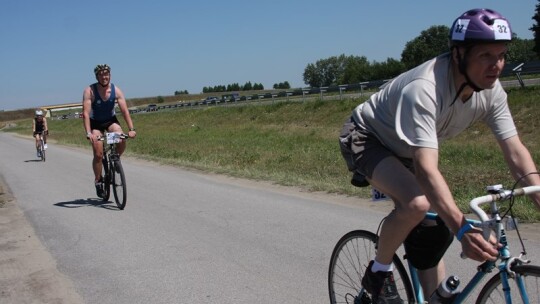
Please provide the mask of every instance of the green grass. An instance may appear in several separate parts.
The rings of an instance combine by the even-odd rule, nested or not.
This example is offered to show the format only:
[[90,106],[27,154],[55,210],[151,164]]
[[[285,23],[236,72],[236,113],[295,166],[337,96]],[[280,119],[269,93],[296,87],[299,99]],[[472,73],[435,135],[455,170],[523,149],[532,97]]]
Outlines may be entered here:
[[[350,177],[340,153],[338,143],[338,135],[343,123],[350,115],[352,109],[364,99],[344,99],[344,100],[297,102],[277,102],[272,104],[226,107],[209,107],[189,110],[164,111],[132,115],[137,131],[137,138],[129,142],[127,154],[163,163],[245,178],[272,181],[281,185],[299,186],[311,191],[321,191],[368,198],[371,189],[358,189],[349,184]],[[482,195],[484,187],[491,184],[502,183],[509,188],[513,183],[498,147],[488,129],[481,125],[476,125],[458,137],[443,144],[440,156],[440,168],[447,180],[461,209],[466,211],[466,204],[472,197]],[[540,109],[540,88],[509,90],[509,102],[523,141],[530,148],[537,165],[540,159],[538,148],[540,137],[537,131]],[[48,121],[52,139],[61,144],[89,147],[80,119]],[[527,201],[518,203],[516,215],[523,222],[540,222],[540,213]],[[31,120],[21,120],[11,131],[30,134]]]

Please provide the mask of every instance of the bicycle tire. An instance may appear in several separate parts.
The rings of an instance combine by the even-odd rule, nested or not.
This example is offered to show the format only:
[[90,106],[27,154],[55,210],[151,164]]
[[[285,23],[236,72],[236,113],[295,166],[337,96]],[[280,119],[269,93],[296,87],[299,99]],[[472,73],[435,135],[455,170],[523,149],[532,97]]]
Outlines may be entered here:
[[40,151],[41,159],[44,163],[46,160],[46,152],[44,146],[44,142],[42,138],[40,141]]
[[124,209],[127,201],[127,188],[125,176],[123,168],[120,159],[113,161],[113,166],[111,171],[112,177],[113,175],[112,181],[113,191],[116,203],[119,209],[122,210]]
[[[525,289],[527,292],[529,299],[529,303],[540,303],[540,266],[532,265],[517,265],[511,268],[516,273],[516,277],[520,276],[524,279]],[[480,292],[476,302],[477,304],[492,303],[506,303],[500,274],[498,273],[490,279],[484,286]],[[508,277],[511,293],[512,303],[523,303],[516,284],[515,278]]]
[[104,201],[108,201],[110,197],[111,173],[110,175],[108,158],[105,154],[102,159],[102,173],[103,185],[102,200]]
[[[328,275],[328,281],[330,301],[331,304],[347,303],[372,303],[371,295],[367,294],[361,286],[361,281],[369,262],[375,258],[378,236],[370,231],[360,230],[355,230],[344,235],[337,243],[332,253]],[[407,303],[415,303],[414,293],[410,279],[406,270],[398,256],[394,254],[393,261],[395,267],[394,278],[401,298]]]

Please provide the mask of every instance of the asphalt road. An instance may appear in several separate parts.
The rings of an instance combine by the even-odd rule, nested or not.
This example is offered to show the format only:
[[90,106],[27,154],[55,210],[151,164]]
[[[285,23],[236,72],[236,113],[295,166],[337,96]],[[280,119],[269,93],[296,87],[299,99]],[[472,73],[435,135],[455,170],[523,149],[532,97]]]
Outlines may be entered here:
[[[46,162],[37,161],[32,139],[23,138],[0,132],[0,172],[15,200],[43,246],[55,262],[57,270],[67,279],[84,303],[117,304],[155,303],[328,303],[327,272],[331,252],[338,239],[353,228],[374,230],[389,208],[389,202],[372,202],[355,198],[305,192],[298,189],[190,171],[126,157],[122,160],[128,183],[128,201],[125,210],[119,211],[113,202],[103,202],[95,197],[90,162],[92,152],[88,149],[67,148],[50,143]],[[446,263],[452,267],[451,272],[468,278],[476,263],[458,259],[459,246],[454,241]],[[538,262],[538,239],[532,238],[529,243],[533,258]],[[37,298],[34,303],[44,303]]]

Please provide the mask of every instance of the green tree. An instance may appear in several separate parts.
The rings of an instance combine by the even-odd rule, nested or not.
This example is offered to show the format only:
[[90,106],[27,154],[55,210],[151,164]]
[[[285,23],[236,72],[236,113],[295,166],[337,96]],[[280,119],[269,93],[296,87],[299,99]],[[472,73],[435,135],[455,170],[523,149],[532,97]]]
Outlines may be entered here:
[[312,87],[318,87],[322,86],[322,76],[319,70],[318,66],[312,63],[309,63],[306,67],[304,71],[303,76],[304,83]]
[[327,86],[345,84],[350,84],[374,80],[380,80],[393,78],[402,72],[406,70],[405,66],[402,62],[392,58],[388,58],[385,62],[376,62],[370,63],[365,56],[349,56],[341,55],[319,60],[314,64],[312,63],[308,64],[303,74],[305,83],[313,87]]
[[288,81],[284,81],[286,82],[277,83],[273,85],[273,88],[276,89],[290,89],[290,83],[289,85]]
[[235,83],[227,85],[226,91],[228,92],[239,91],[240,89],[240,85],[238,83]]
[[414,39],[406,43],[405,47],[401,55],[401,61],[405,66],[408,69],[412,68],[424,62],[445,52],[449,51],[448,42],[449,27],[442,25],[437,26],[433,26],[426,30],[422,31],[420,35]]
[[369,80],[379,80],[390,79],[395,77],[406,70],[405,66],[402,62],[392,58],[388,58],[385,62],[373,62],[371,69],[373,71],[371,75],[372,78]]
[[244,91],[248,91],[253,90],[253,86],[250,81],[249,81],[245,83],[242,89]]
[[530,29],[533,33],[534,39],[534,45],[533,50],[537,55],[537,57],[540,57],[540,0],[539,0],[537,4],[536,3],[535,13],[532,18],[535,22]]
[[539,58],[537,54],[534,49],[535,48],[535,44],[534,40],[528,39],[519,39],[515,33],[512,39],[512,42],[508,44],[508,48],[507,63],[519,63],[538,60]]
[[338,84],[349,84],[362,82],[371,80],[372,69],[371,68],[371,64],[365,56],[348,56],[345,60],[343,72],[337,80]]
[[309,64],[304,71],[303,78],[305,83],[313,87],[317,87],[334,85],[338,84],[338,80],[342,80],[345,69],[347,63],[348,57],[343,54],[339,56],[334,56],[324,59],[319,60],[314,64]]

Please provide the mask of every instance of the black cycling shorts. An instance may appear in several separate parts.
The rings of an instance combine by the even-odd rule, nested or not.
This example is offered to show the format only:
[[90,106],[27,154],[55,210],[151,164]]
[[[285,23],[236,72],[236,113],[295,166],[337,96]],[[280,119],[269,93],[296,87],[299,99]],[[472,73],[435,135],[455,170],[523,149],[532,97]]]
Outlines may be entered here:
[[437,265],[452,242],[454,236],[439,217],[435,226],[427,226],[421,223],[412,230],[404,242],[404,246],[407,258],[413,266],[420,270],[423,270],[435,267]]
[[113,116],[110,120],[104,121],[98,121],[91,119],[90,120],[90,125],[92,130],[98,130],[103,133],[103,132],[108,131],[108,128],[113,124],[120,124],[116,116]]

